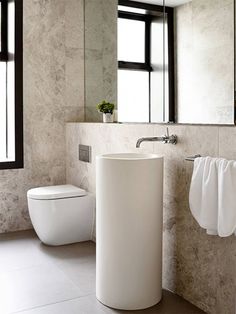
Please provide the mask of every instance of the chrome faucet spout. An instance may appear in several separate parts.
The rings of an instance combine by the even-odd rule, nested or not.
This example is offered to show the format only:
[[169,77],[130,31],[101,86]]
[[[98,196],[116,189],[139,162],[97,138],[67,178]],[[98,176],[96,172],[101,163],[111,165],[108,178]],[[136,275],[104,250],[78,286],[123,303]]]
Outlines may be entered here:
[[141,143],[144,142],[148,141],[151,142],[156,141],[163,142],[165,141],[165,137],[144,137],[139,139],[138,139],[136,144],[136,148],[140,148]]
[[144,142],[148,141],[149,142],[161,142],[165,144],[177,144],[178,139],[177,135],[169,135],[169,131],[167,127],[167,134],[163,136],[159,137],[143,137],[138,139],[136,143],[136,148],[140,148],[141,143]]

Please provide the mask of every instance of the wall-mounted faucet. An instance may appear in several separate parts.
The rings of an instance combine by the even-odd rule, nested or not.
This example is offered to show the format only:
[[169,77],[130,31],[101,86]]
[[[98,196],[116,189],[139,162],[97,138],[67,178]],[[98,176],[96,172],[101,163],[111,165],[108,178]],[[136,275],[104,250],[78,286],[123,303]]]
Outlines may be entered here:
[[159,137],[145,137],[138,139],[137,143],[136,144],[136,148],[139,148],[142,142],[147,141],[156,141],[161,142],[165,144],[177,144],[178,139],[177,136],[178,135],[169,135],[169,131],[167,126],[167,134],[163,136]]

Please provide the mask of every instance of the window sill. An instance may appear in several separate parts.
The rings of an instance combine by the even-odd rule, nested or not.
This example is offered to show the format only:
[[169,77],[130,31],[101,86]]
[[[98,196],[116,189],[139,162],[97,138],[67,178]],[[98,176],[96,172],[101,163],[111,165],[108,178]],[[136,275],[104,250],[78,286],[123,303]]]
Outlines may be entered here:
[[0,170],[5,170],[16,169],[20,169],[24,168],[24,166],[23,162],[11,161],[7,160],[9,161],[0,161]]

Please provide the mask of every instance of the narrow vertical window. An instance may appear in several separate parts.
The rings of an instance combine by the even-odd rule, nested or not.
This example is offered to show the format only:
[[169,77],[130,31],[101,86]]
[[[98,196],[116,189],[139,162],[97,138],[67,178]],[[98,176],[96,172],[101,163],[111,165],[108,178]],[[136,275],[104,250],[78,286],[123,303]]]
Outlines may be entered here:
[[119,104],[118,117],[119,121],[126,122],[150,122],[150,104],[149,85],[151,68],[150,63],[150,20],[148,16],[135,12],[119,11],[118,26],[118,58],[119,62],[118,79],[118,106]]
[[23,85],[22,36],[22,0],[0,0],[0,169],[4,169],[23,168]]
[[174,104],[174,51],[173,28],[173,8],[150,4],[141,2],[126,0],[119,0],[118,11],[118,122],[173,122],[175,117]]

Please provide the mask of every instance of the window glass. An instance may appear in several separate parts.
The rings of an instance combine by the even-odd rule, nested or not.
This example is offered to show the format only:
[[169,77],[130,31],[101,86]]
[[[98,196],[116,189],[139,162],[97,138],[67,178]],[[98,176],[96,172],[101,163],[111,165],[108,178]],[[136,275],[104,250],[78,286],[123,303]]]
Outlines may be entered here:
[[146,10],[138,8],[131,7],[120,5],[118,5],[118,10],[128,12],[134,13],[145,14],[146,12]]
[[[2,16],[0,22],[0,27],[4,32],[1,44],[1,47],[4,53],[0,52],[0,133],[0,169],[4,169],[23,168],[23,111],[22,105],[23,101],[22,66],[22,18],[23,4],[22,0],[8,1],[4,1],[0,0]],[[4,20],[4,27],[1,25]]]
[[149,72],[138,71],[126,70],[118,70],[118,102],[119,106],[118,113],[118,121],[123,122],[149,122]]
[[132,19],[119,18],[118,21],[118,61],[136,62],[140,62],[145,63],[145,22],[143,21],[132,20]]
[[15,6],[14,2],[9,2],[8,7],[8,53],[10,53],[14,54],[15,50],[15,17],[14,19],[15,13]]
[[15,62],[11,61],[7,63],[7,96],[7,126],[8,124],[7,133],[8,142],[7,149],[7,156],[9,161],[14,161],[15,159],[15,70],[14,63]]
[[[8,161],[15,161],[15,64],[14,59],[10,58],[7,64],[7,127],[8,125],[7,132],[7,155]],[[15,48],[15,23],[14,19],[15,11],[15,5],[13,1],[8,4],[8,52],[14,56]]]
[[6,123],[6,63],[4,62],[0,62],[0,96],[1,94],[0,101],[0,161],[5,161],[7,156],[6,155],[6,141],[7,137],[6,128],[7,124]]

